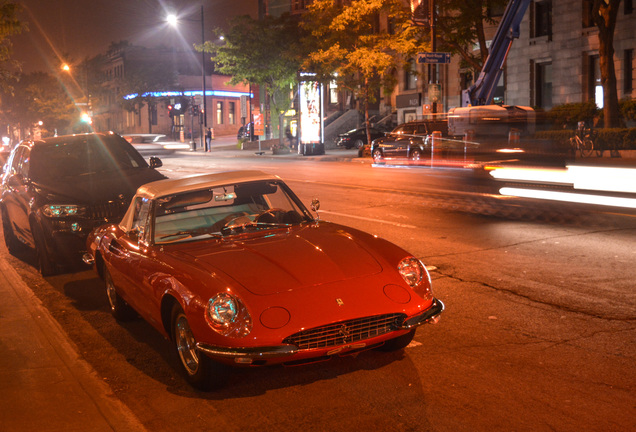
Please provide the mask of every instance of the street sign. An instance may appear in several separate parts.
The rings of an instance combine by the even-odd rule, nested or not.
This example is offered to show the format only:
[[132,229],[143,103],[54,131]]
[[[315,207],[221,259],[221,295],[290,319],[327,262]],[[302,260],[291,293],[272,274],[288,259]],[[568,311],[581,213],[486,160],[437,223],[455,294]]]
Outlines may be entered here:
[[429,84],[429,100],[432,102],[439,102],[441,98],[441,85],[439,84]]
[[430,53],[418,53],[417,58],[417,63],[422,64],[422,63],[429,64],[446,64],[450,63],[451,54],[447,52],[432,52]]
[[241,95],[240,98],[240,107],[241,117],[243,118],[247,118],[248,112],[248,100],[246,95]]

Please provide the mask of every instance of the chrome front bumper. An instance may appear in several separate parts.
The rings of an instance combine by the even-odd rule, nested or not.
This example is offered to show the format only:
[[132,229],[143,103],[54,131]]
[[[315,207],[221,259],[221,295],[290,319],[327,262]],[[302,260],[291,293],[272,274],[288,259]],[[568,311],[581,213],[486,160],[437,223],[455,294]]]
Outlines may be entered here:
[[253,360],[266,359],[276,357],[283,357],[292,355],[298,352],[298,348],[292,345],[284,345],[268,347],[223,347],[210,345],[201,343],[197,343],[197,348],[201,351],[213,357],[231,359],[248,358]]
[[[286,344],[276,346],[262,347],[229,347],[215,346],[203,343],[197,343],[197,349],[213,358],[224,359],[232,359],[236,363],[241,364],[249,364],[263,360],[291,356],[299,352],[303,351],[294,345]],[[408,330],[427,323],[436,323],[445,307],[442,301],[434,298],[431,307],[420,314],[406,320],[395,330]],[[365,342],[360,343],[346,346],[347,348],[365,347]],[[337,352],[341,351],[339,348],[331,352]]]
[[443,303],[440,299],[433,298],[433,302],[430,308],[426,310],[422,313],[406,320],[402,323],[401,329],[411,329],[418,326],[428,323],[436,323],[439,319],[440,314],[442,313],[445,308]]

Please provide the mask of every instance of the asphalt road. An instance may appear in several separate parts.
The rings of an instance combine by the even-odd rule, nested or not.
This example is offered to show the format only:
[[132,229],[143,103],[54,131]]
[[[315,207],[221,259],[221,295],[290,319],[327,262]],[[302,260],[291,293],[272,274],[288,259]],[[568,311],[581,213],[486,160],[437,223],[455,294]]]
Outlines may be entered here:
[[589,218],[488,217],[470,212],[456,199],[430,192],[458,182],[455,173],[372,168],[368,163],[307,160],[238,158],[218,159],[195,155],[164,157],[164,172],[172,176],[250,167],[283,176],[306,204],[315,196],[322,202],[320,217],[375,233],[408,249],[431,267],[435,294],[448,305],[439,323],[418,329],[414,342],[401,353],[368,352],[303,367],[235,369],[226,388],[209,394],[192,390],[176,372],[176,358],[169,344],[143,321],[119,324],[109,315],[103,284],[89,271],[41,279],[27,259],[7,258],[68,333],[82,355],[147,428],[154,431],[182,430],[343,431],[348,430],[414,431],[636,431],[636,275],[636,219],[602,214]]

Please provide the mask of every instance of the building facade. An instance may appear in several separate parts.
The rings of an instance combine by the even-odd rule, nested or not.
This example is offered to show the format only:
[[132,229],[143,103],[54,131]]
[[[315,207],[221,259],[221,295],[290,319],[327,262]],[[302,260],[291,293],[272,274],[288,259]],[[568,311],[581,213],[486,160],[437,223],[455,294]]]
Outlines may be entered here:
[[[539,0],[533,1],[522,23],[520,38],[514,42],[507,61],[505,75],[506,104],[531,106],[547,109],[560,104],[584,102],[592,100],[601,108],[604,103],[600,76],[598,31],[591,18],[592,0]],[[620,5],[614,38],[614,64],[616,72],[618,99],[630,99],[636,97],[634,77],[636,40],[636,17],[631,0],[623,0]]]
[[[213,136],[236,135],[240,127],[249,121],[253,100],[250,96],[250,88],[246,85],[229,85],[230,77],[214,73],[212,62],[206,63],[205,78],[205,105],[203,101],[203,75],[201,69],[201,57],[199,53],[160,48],[146,48],[124,44],[119,47],[112,47],[104,57],[102,69],[103,83],[101,90],[93,106],[93,126],[95,130],[110,130],[123,134],[164,134],[172,139],[182,141],[197,140],[206,133],[205,126],[212,129]],[[138,97],[137,88],[145,88],[142,101]],[[139,84],[140,76],[148,82]]]

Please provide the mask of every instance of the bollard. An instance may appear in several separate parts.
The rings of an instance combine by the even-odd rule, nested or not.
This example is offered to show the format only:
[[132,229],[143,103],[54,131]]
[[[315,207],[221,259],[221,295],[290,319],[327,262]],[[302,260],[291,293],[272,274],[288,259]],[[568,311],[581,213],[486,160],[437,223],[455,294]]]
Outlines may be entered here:
[[442,134],[440,131],[434,131],[432,134],[432,148],[431,167],[433,164],[434,155],[438,155],[438,157],[441,153],[441,149],[438,147],[441,143],[441,140]]
[[464,134],[464,161],[466,161],[467,157],[467,148],[473,144],[475,138],[475,134],[474,130],[466,130]]
[[511,129],[509,132],[509,136],[508,138],[509,140],[508,145],[512,147],[518,147],[520,142],[520,131],[516,129]]
[[465,147],[474,141],[475,135],[475,134],[474,130],[466,130],[464,134],[464,139]]

